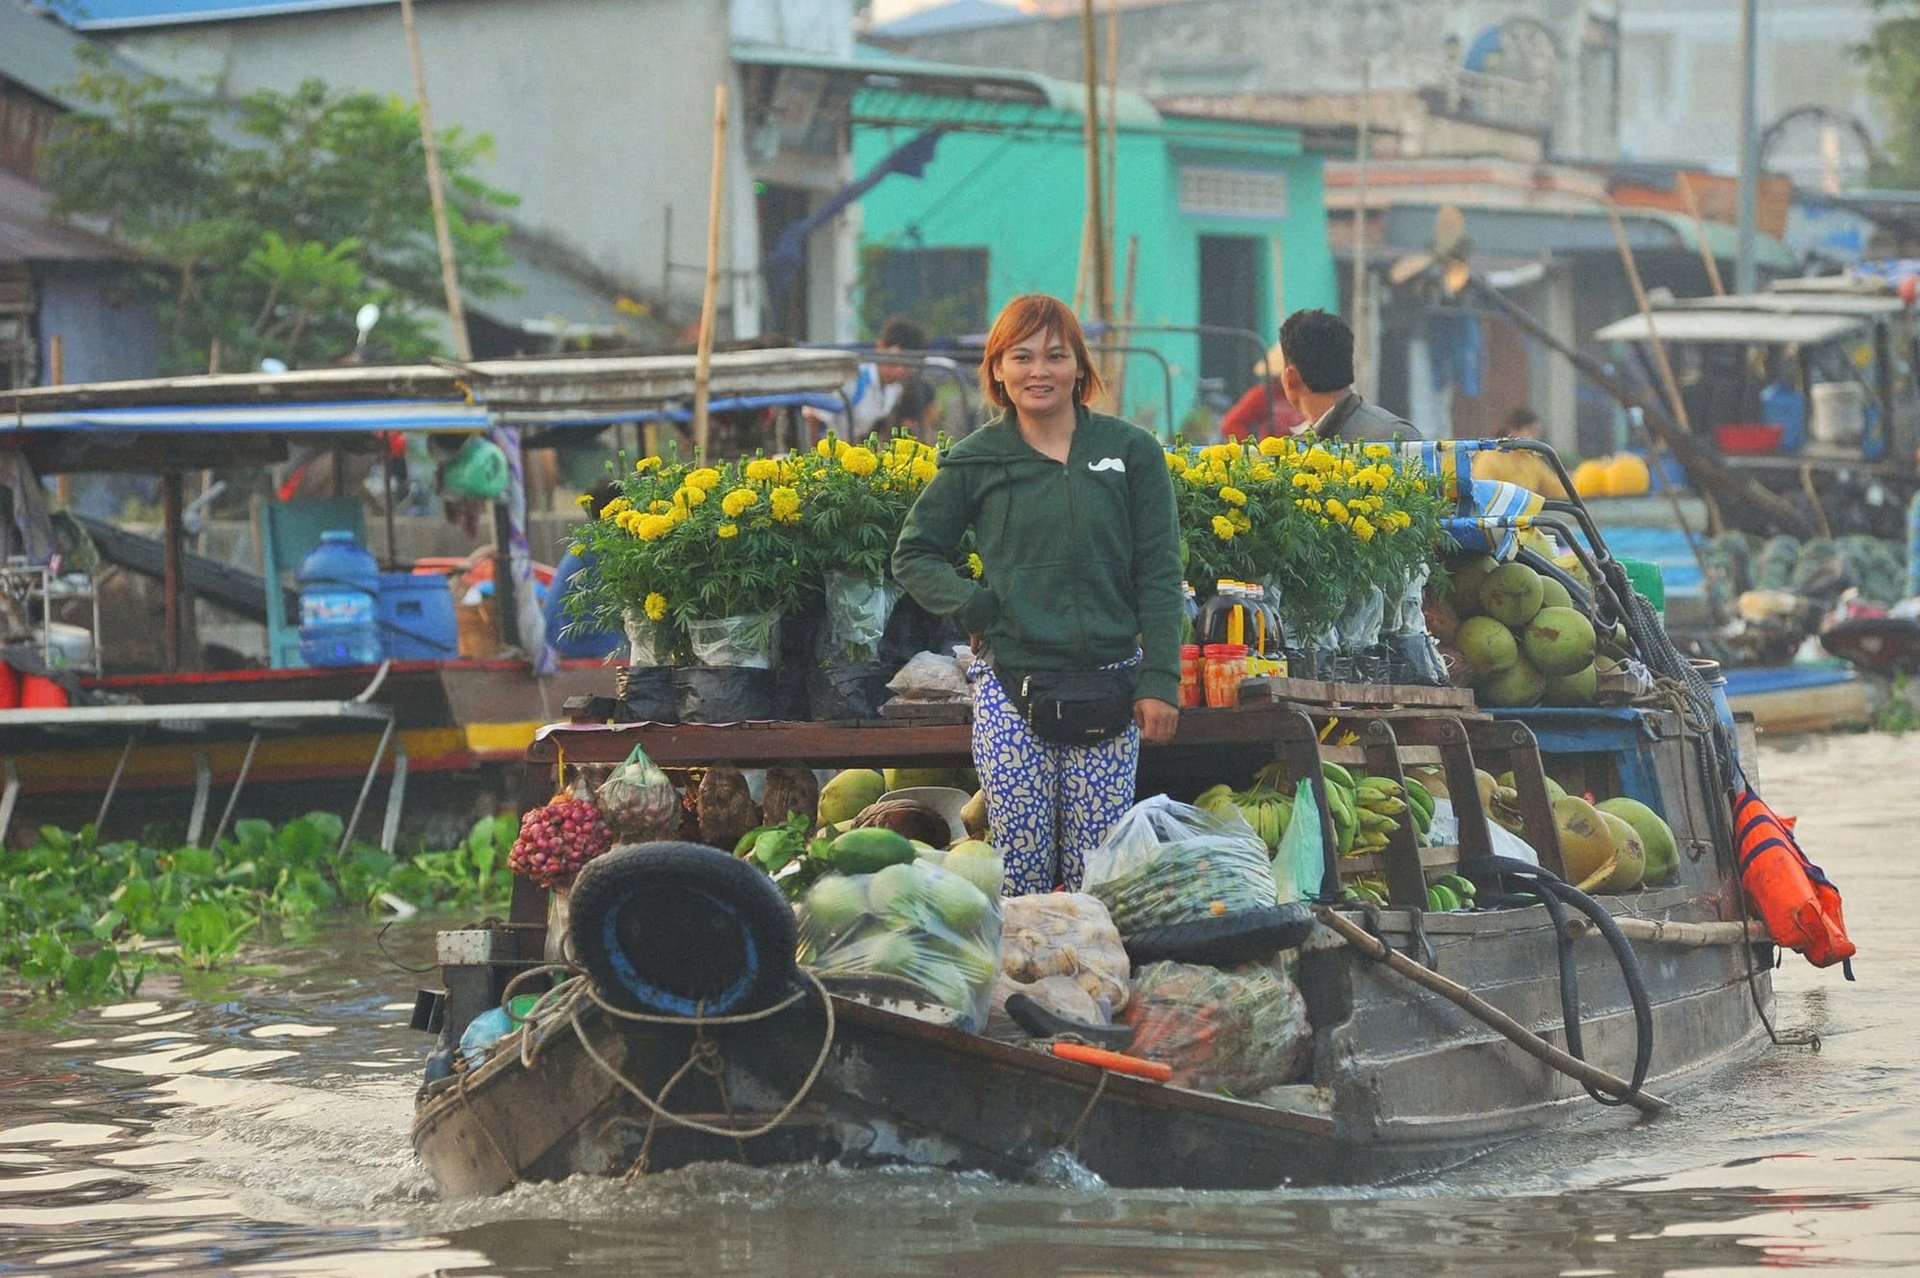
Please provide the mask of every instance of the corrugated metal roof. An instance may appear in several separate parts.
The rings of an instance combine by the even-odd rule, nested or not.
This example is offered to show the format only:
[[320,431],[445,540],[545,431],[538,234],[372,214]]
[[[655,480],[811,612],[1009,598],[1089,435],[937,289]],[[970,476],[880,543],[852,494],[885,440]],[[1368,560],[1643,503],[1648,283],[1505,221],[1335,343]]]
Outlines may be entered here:
[[131,260],[136,254],[116,242],[73,225],[54,220],[47,212],[52,195],[45,187],[0,168],[0,262]]
[[872,29],[872,35],[890,38],[906,37],[1021,21],[1033,21],[1033,15],[1007,5],[985,0],[952,0],[946,4],[924,9]]
[[55,103],[70,108],[76,106],[61,91],[74,83],[82,68],[75,53],[91,43],[107,53],[110,67],[127,74],[138,74],[137,69],[102,45],[76,33],[16,0],[0,0],[0,75]]
[[332,9],[394,4],[397,0],[40,0],[41,6],[78,31],[105,31],[167,25],[248,19]]
[[[1864,320],[1860,317],[1704,309],[1662,309],[1655,311],[1653,327],[1663,341],[1750,344],[1784,344],[1811,345],[1839,339],[1864,329]],[[1646,319],[1637,313],[1611,323],[1593,334],[1597,340],[1649,341]]]

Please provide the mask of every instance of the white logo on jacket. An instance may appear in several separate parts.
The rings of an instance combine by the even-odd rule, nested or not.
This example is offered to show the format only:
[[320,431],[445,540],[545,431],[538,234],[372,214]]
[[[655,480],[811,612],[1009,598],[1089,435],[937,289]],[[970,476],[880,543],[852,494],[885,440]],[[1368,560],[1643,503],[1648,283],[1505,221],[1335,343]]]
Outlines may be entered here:
[[1088,462],[1088,471],[1097,473],[1105,471],[1126,472],[1124,460],[1118,457],[1107,457],[1096,461]]

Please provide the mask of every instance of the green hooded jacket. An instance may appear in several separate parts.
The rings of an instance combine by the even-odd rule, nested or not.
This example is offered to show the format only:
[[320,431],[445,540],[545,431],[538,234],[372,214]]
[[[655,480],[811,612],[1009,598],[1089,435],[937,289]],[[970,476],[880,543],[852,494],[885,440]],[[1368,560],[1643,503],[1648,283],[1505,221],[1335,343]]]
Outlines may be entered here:
[[[1065,465],[1031,448],[1008,416],[990,423],[953,445],[908,516],[891,561],[895,576],[920,605],[988,638],[995,662],[1010,670],[1083,670],[1128,659],[1137,647],[1144,653],[1135,695],[1178,705],[1179,647],[1184,606],[1173,490],[1163,450],[1149,433],[1116,417],[1094,414],[1081,405]],[[967,528],[973,528],[985,578],[977,583],[952,563]]]

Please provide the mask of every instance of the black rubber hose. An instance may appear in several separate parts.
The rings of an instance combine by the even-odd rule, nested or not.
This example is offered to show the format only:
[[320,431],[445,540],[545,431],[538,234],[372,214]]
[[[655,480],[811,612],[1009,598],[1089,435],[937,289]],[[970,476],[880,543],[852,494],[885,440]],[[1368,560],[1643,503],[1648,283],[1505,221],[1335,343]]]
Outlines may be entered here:
[[1631,945],[1608,911],[1590,896],[1543,868],[1517,859],[1497,856],[1462,864],[1458,871],[1469,876],[1496,874],[1523,880],[1546,908],[1555,929],[1567,1054],[1584,1060],[1580,1023],[1577,970],[1565,907],[1570,904],[1588,918],[1606,940],[1618,963],[1634,1012],[1636,1031],[1635,1063],[1627,1092],[1617,1097],[1599,1091],[1589,1084],[1581,1084],[1594,1100],[1605,1105],[1626,1105],[1638,1096],[1651,1066],[1654,1033],[1650,998]]

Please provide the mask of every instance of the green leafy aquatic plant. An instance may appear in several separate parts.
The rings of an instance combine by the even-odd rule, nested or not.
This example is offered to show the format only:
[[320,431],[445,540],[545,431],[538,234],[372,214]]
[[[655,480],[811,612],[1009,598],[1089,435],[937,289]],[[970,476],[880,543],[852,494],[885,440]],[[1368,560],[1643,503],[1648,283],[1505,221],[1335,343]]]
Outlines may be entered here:
[[332,813],[314,812],[276,827],[263,820],[242,820],[218,848],[158,847],[136,840],[101,843],[91,825],[74,832],[44,826],[31,846],[0,850],[0,995],[12,974],[33,997],[59,997],[81,1002],[132,994],[148,972],[161,963],[204,971],[230,963],[265,922],[277,936],[300,935],[324,910],[367,908],[390,897],[424,910],[503,907],[510,877],[497,871],[516,827],[510,817],[482,817],[457,848],[399,856],[357,841],[336,854],[343,823]]

